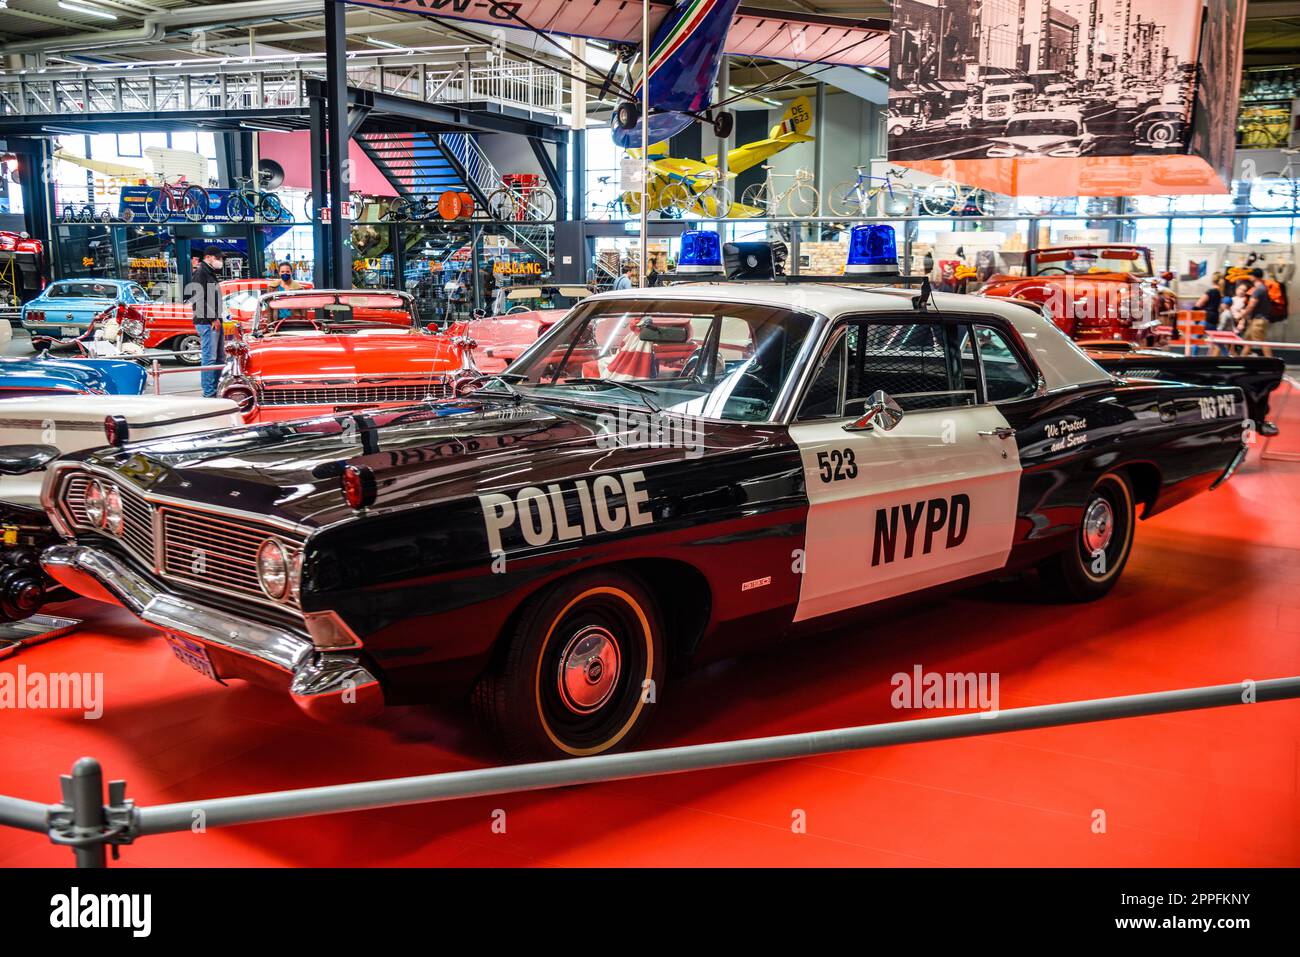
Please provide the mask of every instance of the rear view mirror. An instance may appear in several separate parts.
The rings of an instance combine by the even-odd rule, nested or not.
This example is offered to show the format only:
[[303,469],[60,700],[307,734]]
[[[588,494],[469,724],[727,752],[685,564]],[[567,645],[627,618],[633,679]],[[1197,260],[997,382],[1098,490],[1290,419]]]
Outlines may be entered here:
[[342,322],[351,320],[353,317],[353,310],[351,305],[345,304],[330,304],[324,306],[322,312],[322,320],[326,322]]
[[670,343],[675,344],[686,343],[690,338],[690,329],[687,325],[681,324],[659,326],[648,320],[644,320],[640,326],[639,335],[640,341],[650,343]]
[[844,431],[863,431],[871,428],[873,424],[879,424],[883,431],[890,431],[897,426],[904,416],[904,411],[893,398],[882,390],[878,390],[868,398],[864,412],[860,418],[844,426]]

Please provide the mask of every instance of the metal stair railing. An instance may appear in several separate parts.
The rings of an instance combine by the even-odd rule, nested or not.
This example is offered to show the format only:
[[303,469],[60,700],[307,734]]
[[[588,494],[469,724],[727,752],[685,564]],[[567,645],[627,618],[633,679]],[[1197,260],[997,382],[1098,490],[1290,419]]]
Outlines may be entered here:
[[[504,185],[504,178],[472,135],[461,133],[444,133],[437,137],[438,143],[460,168],[466,179],[476,193],[476,200],[486,206],[489,197]],[[548,262],[551,256],[553,233],[550,227],[542,225],[529,225],[527,220],[519,221],[497,221],[494,227],[509,235],[519,247],[530,250]]]
[[[140,65],[90,64],[75,68],[0,72],[0,116],[67,116],[139,112],[184,112],[210,110],[306,109],[308,81],[323,81],[326,65],[324,54],[289,54],[269,56],[185,59]],[[432,53],[445,52],[445,47],[394,55],[351,53],[346,67],[349,86],[430,103],[493,101],[548,115],[560,115],[566,112],[567,86],[558,75],[535,64],[497,57],[486,63],[457,62],[439,63],[421,62]]]

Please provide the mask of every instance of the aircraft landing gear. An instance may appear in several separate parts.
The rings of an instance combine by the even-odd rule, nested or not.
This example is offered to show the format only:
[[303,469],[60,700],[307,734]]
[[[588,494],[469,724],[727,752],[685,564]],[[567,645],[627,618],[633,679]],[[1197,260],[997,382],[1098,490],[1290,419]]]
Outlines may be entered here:
[[624,101],[617,106],[615,113],[615,125],[621,129],[630,129],[636,125],[641,116],[640,104],[629,101]]
[[718,139],[725,139],[729,137],[734,127],[734,116],[731,112],[725,111],[720,111],[713,116],[712,123],[713,132]]

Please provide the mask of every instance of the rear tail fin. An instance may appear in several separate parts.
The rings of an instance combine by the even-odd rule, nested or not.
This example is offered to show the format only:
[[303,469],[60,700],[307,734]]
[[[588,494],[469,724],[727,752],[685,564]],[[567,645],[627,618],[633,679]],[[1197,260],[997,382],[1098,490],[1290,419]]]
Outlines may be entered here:
[[800,96],[794,99],[782,115],[781,120],[770,129],[769,137],[776,140],[801,142],[808,140],[813,118],[811,103],[806,96]]

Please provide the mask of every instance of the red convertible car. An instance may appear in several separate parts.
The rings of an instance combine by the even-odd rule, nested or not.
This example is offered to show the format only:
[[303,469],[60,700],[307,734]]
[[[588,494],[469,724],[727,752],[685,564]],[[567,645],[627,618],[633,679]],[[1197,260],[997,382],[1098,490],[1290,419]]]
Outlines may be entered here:
[[300,290],[266,293],[258,298],[249,326],[240,330],[227,346],[228,360],[218,387],[219,395],[239,403],[247,421],[281,420],[367,408],[397,406],[451,395],[457,378],[476,376],[463,323],[440,335],[419,325],[411,297],[405,293],[352,290]]
[[467,323],[468,334],[476,343],[475,362],[480,370],[491,373],[502,371],[575,305],[591,293],[586,287],[569,285],[531,285],[506,287],[498,290],[492,306],[494,315],[477,318]]
[[1129,341],[1141,345],[1154,345],[1159,318],[1158,305],[1160,300],[1149,248],[1133,245],[1114,244],[1053,247],[1029,250],[1025,258],[1025,275],[995,275],[975,294],[1016,299],[1048,306],[1056,324],[1075,340],[1101,339]]

